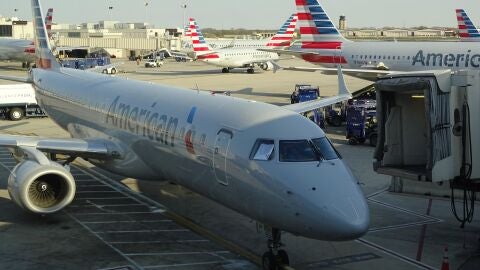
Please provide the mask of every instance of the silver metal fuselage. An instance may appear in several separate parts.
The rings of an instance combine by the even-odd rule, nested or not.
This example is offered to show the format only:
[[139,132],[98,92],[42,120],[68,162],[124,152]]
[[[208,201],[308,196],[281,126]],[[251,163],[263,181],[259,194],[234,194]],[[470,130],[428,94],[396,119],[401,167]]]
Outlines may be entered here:
[[220,49],[215,53],[220,57],[216,58],[209,58],[201,60],[209,64],[221,67],[239,68],[248,66],[255,63],[260,64],[278,60],[279,58],[278,54],[269,52],[259,51],[253,48],[235,48],[231,49]]
[[34,51],[30,53],[25,50],[29,48],[33,48],[32,42],[31,40],[17,39],[4,38],[0,38],[0,60],[10,60],[24,62],[28,62],[30,63],[35,62],[35,55]]
[[[357,238],[365,233],[369,224],[369,213],[365,198],[355,178],[341,159],[310,162],[278,162],[278,139],[311,139],[325,136],[321,129],[305,117],[277,106],[237,98],[125,79],[71,69],[60,69],[60,72],[35,68],[31,72],[38,102],[51,118],[75,138],[91,139],[98,138],[111,140],[122,149],[121,158],[107,161],[90,160],[95,165],[125,176],[157,181],[167,179],[175,182],[263,223],[298,235],[325,240],[347,240]],[[258,138],[275,139],[275,157],[269,161],[250,160],[251,149]]]

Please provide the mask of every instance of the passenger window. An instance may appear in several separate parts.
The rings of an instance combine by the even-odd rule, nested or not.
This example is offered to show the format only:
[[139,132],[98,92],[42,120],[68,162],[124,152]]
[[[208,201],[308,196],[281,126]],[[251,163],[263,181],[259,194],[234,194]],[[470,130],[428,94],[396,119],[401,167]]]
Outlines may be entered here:
[[258,139],[255,144],[250,155],[250,159],[257,160],[262,160],[267,161],[265,160],[270,160],[273,158],[274,148],[274,140],[268,139]]
[[312,141],[317,150],[319,151],[323,159],[328,160],[338,159],[341,158],[337,151],[334,148],[331,143],[326,137],[322,137],[322,138],[313,139]]
[[279,161],[284,162],[302,162],[317,161],[318,159],[311,145],[308,140],[283,140],[279,142]]

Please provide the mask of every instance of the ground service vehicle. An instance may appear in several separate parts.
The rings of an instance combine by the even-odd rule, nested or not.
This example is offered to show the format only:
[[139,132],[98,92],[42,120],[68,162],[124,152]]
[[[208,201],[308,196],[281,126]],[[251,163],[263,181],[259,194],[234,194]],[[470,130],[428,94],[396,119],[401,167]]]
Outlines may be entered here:
[[30,84],[11,84],[9,85],[0,85],[0,112],[4,117],[14,121],[20,120],[26,116],[29,117],[40,117],[45,116],[45,114],[38,105],[35,96],[34,90]]
[[[295,89],[291,95],[291,104],[308,101],[315,100],[319,98],[319,88],[311,85],[301,84],[296,84]],[[319,109],[312,110],[314,111],[304,113],[304,116],[308,118],[318,125],[319,127],[323,128],[325,127],[324,122],[323,112]]]
[[350,145],[363,144],[368,138],[370,145],[375,146],[377,141],[376,120],[376,102],[371,100],[359,100],[357,101],[353,101],[347,108],[346,119],[347,123],[346,128],[346,137]]

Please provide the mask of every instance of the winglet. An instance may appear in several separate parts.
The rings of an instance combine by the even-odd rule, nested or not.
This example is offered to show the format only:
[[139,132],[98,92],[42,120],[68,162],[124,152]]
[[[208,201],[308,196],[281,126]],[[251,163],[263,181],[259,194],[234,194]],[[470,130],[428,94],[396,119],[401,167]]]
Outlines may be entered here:
[[351,93],[346,85],[342,70],[341,65],[338,65],[337,67],[338,83],[339,91],[338,95],[350,95],[351,97]]
[[275,73],[279,70],[281,70],[284,68],[282,67],[275,62],[273,61],[271,61],[271,63],[273,66],[273,73]]
[[59,69],[60,65],[53,54],[50,47],[49,40],[41,7],[40,0],[31,0],[31,4],[33,19],[35,41],[36,63],[37,68],[48,69]]

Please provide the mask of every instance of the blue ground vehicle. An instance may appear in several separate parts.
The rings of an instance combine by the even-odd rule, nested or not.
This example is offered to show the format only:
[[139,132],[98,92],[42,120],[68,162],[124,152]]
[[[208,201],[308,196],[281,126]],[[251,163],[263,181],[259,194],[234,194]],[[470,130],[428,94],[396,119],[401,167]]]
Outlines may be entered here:
[[346,138],[348,139],[348,143],[352,145],[364,143],[368,138],[370,146],[371,145],[376,147],[377,137],[376,110],[376,101],[370,100],[360,100],[352,102],[347,108],[346,117],[347,124],[346,129]]
[[[292,93],[290,98],[291,104],[313,100],[318,99],[320,95],[318,86],[316,87],[311,85],[301,84],[297,84],[295,87],[295,91]],[[314,122],[323,129],[325,127],[323,113],[319,108],[310,112],[305,113],[304,116],[307,117]]]

